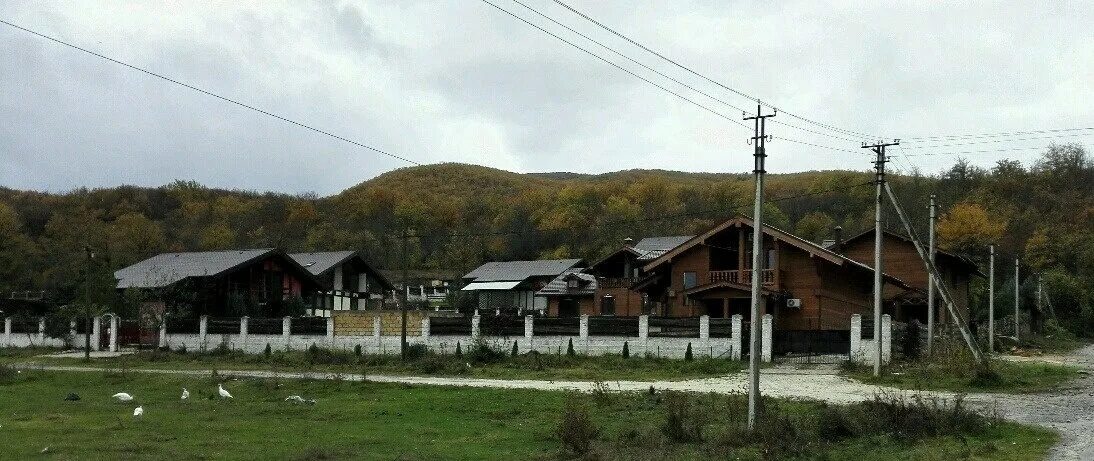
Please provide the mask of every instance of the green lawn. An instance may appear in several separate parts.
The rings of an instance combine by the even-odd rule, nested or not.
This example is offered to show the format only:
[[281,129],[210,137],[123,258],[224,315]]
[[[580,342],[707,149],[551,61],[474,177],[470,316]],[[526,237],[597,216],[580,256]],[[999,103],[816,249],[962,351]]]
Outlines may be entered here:
[[932,363],[925,361],[899,362],[884,368],[880,377],[874,378],[871,367],[859,366],[845,368],[844,374],[861,381],[868,383],[915,390],[938,390],[970,393],[975,392],[1008,393],[1030,393],[1051,391],[1062,387],[1081,376],[1077,367],[1045,363],[1025,362],[1012,362],[1001,360],[996,360],[991,362],[991,368],[997,375],[993,376],[977,373],[977,366],[971,363],[960,366],[944,363]]
[[[764,400],[769,416],[755,435],[739,429],[744,413],[744,396],[680,395],[657,393],[576,395],[558,392],[414,386],[371,383],[292,380],[229,380],[225,385],[236,397],[228,402],[212,398],[218,381],[208,378],[154,375],[131,372],[70,373],[31,371],[14,374],[0,366],[0,457],[8,459],[437,459],[557,459],[568,457],[555,430],[568,401],[586,408],[599,434],[591,446],[602,459],[760,459],[762,450],[799,450],[768,452],[779,458],[873,460],[968,459],[1041,460],[1057,436],[1046,430],[974,417],[963,418],[959,428],[939,426],[933,435],[887,433],[862,418],[876,418],[892,406],[825,407],[822,403]],[[698,439],[684,442],[671,435],[668,415],[681,415],[684,428],[699,420]],[[136,404],[115,403],[109,396],[121,390],[133,394],[146,412],[140,419],[131,415]],[[315,405],[296,405],[283,401],[288,394],[318,399]],[[179,401],[182,386],[192,392],[190,401]],[[74,403],[63,399],[72,391],[82,398]],[[957,420],[948,414],[935,422]],[[919,420],[913,427],[917,430],[928,425]]]
[[[352,352],[318,349],[287,352],[274,350],[269,354],[249,354],[233,351],[190,352],[186,353],[153,351],[107,359],[95,359],[92,364],[99,366],[142,368],[164,368],[305,371],[326,371],[351,373],[440,376],[459,376],[483,378],[602,381],[613,380],[675,380],[691,378],[721,376],[740,372],[746,363],[727,359],[697,358],[691,361],[657,358],[624,358],[619,355],[596,356],[541,354],[519,354],[515,357],[504,351],[469,351],[461,356],[442,355],[416,350],[406,364],[396,355],[356,355]],[[35,361],[62,364],[85,363],[80,359],[35,359]]]

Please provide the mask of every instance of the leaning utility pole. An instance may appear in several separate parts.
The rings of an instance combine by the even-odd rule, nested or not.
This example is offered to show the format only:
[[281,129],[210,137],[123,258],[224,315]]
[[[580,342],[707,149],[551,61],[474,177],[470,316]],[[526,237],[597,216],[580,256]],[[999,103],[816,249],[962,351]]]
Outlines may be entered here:
[[402,297],[400,305],[401,317],[401,328],[400,337],[401,335],[400,350],[401,360],[405,362],[407,358],[407,315],[408,293],[408,266],[409,262],[408,257],[408,250],[409,230],[405,228],[402,237]]
[[765,300],[761,297],[763,258],[762,260],[763,224],[762,217],[765,165],[765,122],[766,118],[774,117],[777,113],[762,115],[762,106],[758,102],[756,115],[752,117],[744,117],[744,120],[753,120],[755,124],[752,140],[754,144],[754,158],[755,196],[753,220],[753,231],[751,287],[751,301],[749,371],[748,430],[754,430],[758,406],[760,398],[759,389],[759,369],[761,353],[761,317]]
[[[935,327],[935,277],[928,275],[928,301],[927,324],[927,338],[926,347],[927,355],[930,356],[933,349],[933,342]],[[937,209],[935,200],[936,196],[932,194],[930,198],[928,250],[930,259],[932,266],[936,261],[936,245],[935,230],[937,218]]]
[[[956,309],[953,296],[945,284],[938,283],[936,289],[946,307],[950,317],[958,328],[970,351],[977,362],[986,367],[988,363],[981,351],[979,345],[975,340],[965,320]],[[930,259],[925,248],[904,212],[897,198],[889,184],[885,184],[886,191],[890,198],[892,205],[910,238],[929,275],[939,281],[943,280],[937,267]]]
[[882,357],[881,322],[883,281],[882,276],[883,271],[881,254],[883,233],[882,228],[882,208],[883,188],[885,184],[885,164],[888,159],[885,154],[886,146],[899,145],[899,141],[895,140],[889,143],[882,142],[871,145],[863,144],[862,148],[872,149],[877,155],[875,162],[876,179],[875,210],[875,244],[874,267],[874,340],[875,349],[874,354],[874,377],[880,376]]
[[1015,258],[1015,280],[1014,285],[1015,289],[1014,298],[1014,315],[1015,339],[1017,343],[1019,338],[1020,324],[1019,320],[1020,294],[1019,269],[1019,259]]
[[993,243],[989,248],[989,289],[988,312],[988,337],[989,353],[994,353],[994,311],[995,285],[994,281],[995,275],[994,265],[995,259],[995,249]]

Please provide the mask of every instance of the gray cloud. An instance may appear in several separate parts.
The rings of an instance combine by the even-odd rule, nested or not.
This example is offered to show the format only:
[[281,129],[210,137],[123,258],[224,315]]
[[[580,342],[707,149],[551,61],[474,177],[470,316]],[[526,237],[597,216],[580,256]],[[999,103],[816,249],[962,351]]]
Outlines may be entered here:
[[[602,172],[634,167],[739,172],[751,170],[746,130],[662,92],[478,1],[238,3],[199,6],[189,2],[134,6],[126,2],[11,2],[0,4],[1,18],[421,162],[459,161],[516,170]],[[706,74],[795,113],[838,126],[895,137],[1093,126],[1094,40],[1085,26],[1094,22],[1094,10],[1079,3],[982,5],[912,4],[822,4],[815,2],[575,2],[575,6]],[[52,190],[122,184],[159,185],[175,179],[192,179],[212,186],[331,194],[404,163],[219,101],[3,26],[0,31],[0,186]],[[754,103],[690,76],[591,26],[548,0],[532,0],[529,4],[632,57],[742,108]],[[770,171],[870,167],[866,156],[776,141],[770,146]],[[508,0],[498,4],[645,76],[735,118],[740,113],[647,72],[535,16]],[[856,142],[833,139],[775,124],[773,134],[858,151]],[[1037,150],[966,155],[972,161],[987,166],[1003,156],[1031,162]],[[916,167],[935,172],[953,162],[955,156],[909,157]],[[969,150],[1038,146],[1047,140],[956,147]],[[778,121],[825,131],[781,114]],[[919,149],[909,141],[906,153],[955,149]],[[1089,142],[1092,136],[1060,140]]]

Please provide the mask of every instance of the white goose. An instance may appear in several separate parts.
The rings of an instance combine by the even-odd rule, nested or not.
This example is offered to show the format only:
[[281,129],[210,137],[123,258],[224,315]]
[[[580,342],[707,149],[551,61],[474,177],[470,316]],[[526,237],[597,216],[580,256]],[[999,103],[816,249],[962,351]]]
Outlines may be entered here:
[[181,400],[186,400],[188,399],[190,395],[189,391],[185,388],[182,389]]
[[120,392],[113,395],[112,397],[116,399],[121,402],[129,402],[134,400],[134,397],[130,394],[124,392]]
[[138,406],[138,407],[134,409],[133,414],[134,417],[139,417],[143,415],[144,413],[143,406]]
[[220,397],[223,398],[231,399],[234,397],[225,389],[224,389],[222,384],[218,384],[218,392]]

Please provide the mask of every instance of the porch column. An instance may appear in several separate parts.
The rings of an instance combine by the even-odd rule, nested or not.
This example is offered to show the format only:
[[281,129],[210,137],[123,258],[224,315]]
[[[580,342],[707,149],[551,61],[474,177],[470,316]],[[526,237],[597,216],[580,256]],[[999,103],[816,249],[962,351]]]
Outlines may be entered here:
[[117,352],[119,347],[118,342],[118,336],[120,323],[119,318],[116,314],[109,314],[110,316],[109,348],[109,352]]
[[761,360],[764,362],[772,362],[772,329],[773,319],[771,314],[764,314],[762,317],[762,341]]
[[[90,342],[92,351],[100,351],[101,331],[101,325],[102,319],[99,315],[91,318],[92,330],[92,337]],[[7,325],[9,334],[10,336],[10,321]]]
[[742,356],[742,346],[743,342],[742,333],[742,324],[743,318],[741,314],[735,314],[731,316],[731,358],[734,360],[741,360]]
[[852,361],[860,361],[865,357],[861,357],[862,319],[861,314],[852,314],[850,321],[850,348],[849,355]]
[[891,316],[888,314],[883,314],[881,319],[882,341],[882,352],[881,363],[886,364],[890,363],[891,357],[891,349],[892,329]]
[[208,316],[209,315],[202,315],[199,319],[199,348],[201,351],[205,351],[207,347]]
[[291,343],[291,316],[285,316],[282,320],[282,333],[284,345],[286,351],[290,349]]
[[161,349],[168,349],[167,330],[167,318],[166,314],[161,316],[159,324],[159,330],[158,347]]
[[38,322],[38,326],[37,339],[40,345],[44,345],[46,336],[45,332],[46,324],[45,317],[40,317]]
[[3,344],[6,346],[10,346],[12,343],[11,335],[12,337],[12,318],[7,316],[4,320],[4,339]]
[[240,325],[239,336],[240,350],[246,351],[248,349],[249,327],[249,316],[244,316],[240,318]]

